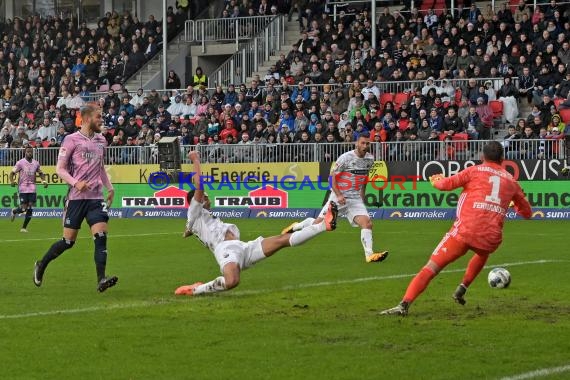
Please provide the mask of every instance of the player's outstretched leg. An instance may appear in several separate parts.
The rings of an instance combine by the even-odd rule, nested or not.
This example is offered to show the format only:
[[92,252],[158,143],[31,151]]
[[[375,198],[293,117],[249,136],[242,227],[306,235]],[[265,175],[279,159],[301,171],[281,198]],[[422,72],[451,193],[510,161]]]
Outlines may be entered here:
[[452,297],[455,301],[461,305],[465,305],[466,303],[464,296],[467,290],[467,288],[464,284],[460,284],[456,289]]
[[401,301],[398,305],[392,308],[380,312],[380,315],[392,315],[407,316],[409,307],[409,303],[405,301]]
[[[222,292],[236,287],[240,281],[240,268],[238,264],[234,262],[231,262],[224,265],[223,272],[223,276],[220,276],[209,282],[205,283],[198,282],[191,285],[186,285],[178,287],[175,291],[175,295],[182,295],[195,296],[203,294]],[[257,259],[253,258],[251,259],[258,261],[262,259],[259,256]],[[259,255],[263,256],[263,252],[260,250]]]
[[197,282],[191,285],[187,285],[181,286],[175,290],[175,295],[180,295],[195,296],[203,294],[220,292],[228,290],[225,284],[225,278],[222,276],[220,276],[215,279],[207,283]]
[[295,222],[291,224],[282,230],[281,234],[292,233],[296,231],[302,230],[302,229],[311,225],[312,225],[315,220],[314,218],[307,218],[300,222]]
[[297,246],[302,244],[311,239],[317,235],[325,231],[332,231],[336,229],[338,214],[338,208],[336,203],[330,200],[328,210],[321,222],[316,224],[312,224],[300,230],[293,232],[289,237],[288,241],[290,246]]
[[118,281],[118,277],[114,276],[107,277],[105,273],[106,269],[107,253],[107,232],[96,232],[93,237],[95,245],[94,256],[94,260],[96,265],[96,269],[98,282],[97,290],[100,292],[103,292],[109,288],[115,286]]
[[372,222],[368,216],[369,215],[359,215],[354,218],[354,222],[361,227],[361,241],[365,255],[365,259],[367,263],[381,262],[385,260],[388,256],[389,252],[385,251],[373,252],[373,245]]
[[175,295],[186,295],[190,296],[194,295],[194,292],[196,288],[204,284],[201,282],[197,282],[191,285],[185,285],[178,287],[175,291]]
[[484,267],[488,259],[489,255],[488,253],[477,253],[470,259],[465,273],[461,284],[457,288],[454,293],[452,297],[455,301],[461,305],[465,305],[466,301],[464,296],[468,288]]
[[11,222],[13,222],[15,220],[16,216],[24,212],[21,207],[16,207],[18,208],[14,208],[11,210],[10,217]]
[[75,242],[64,238],[63,238],[51,246],[48,251],[40,261],[36,261],[34,268],[34,272],[33,279],[35,285],[39,287],[42,283],[44,273],[47,267],[50,262],[58,257],[66,250],[72,248]]
[[27,229],[27,227],[29,223],[31,220],[33,212],[32,208],[28,208],[26,211],[25,218],[24,222],[20,231],[21,232],[28,232]]

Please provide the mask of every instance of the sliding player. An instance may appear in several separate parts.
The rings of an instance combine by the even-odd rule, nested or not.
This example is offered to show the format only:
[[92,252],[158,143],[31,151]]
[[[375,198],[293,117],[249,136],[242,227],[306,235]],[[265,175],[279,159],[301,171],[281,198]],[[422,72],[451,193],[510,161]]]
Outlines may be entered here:
[[301,231],[265,238],[259,237],[255,240],[247,242],[240,241],[240,232],[236,225],[224,223],[209,212],[210,202],[200,183],[201,170],[198,151],[191,151],[188,156],[193,161],[194,182],[196,189],[189,192],[188,197],[189,206],[187,222],[184,237],[195,235],[200,242],[211,251],[219,264],[222,275],[205,284],[198,282],[191,285],[181,286],[175,290],[175,295],[196,295],[219,292],[229,290],[239,285],[241,271],[249,268],[258,262],[274,254],[282,248],[300,245],[325,231],[333,231],[336,227],[337,211],[335,202],[331,202],[322,222],[306,228]]

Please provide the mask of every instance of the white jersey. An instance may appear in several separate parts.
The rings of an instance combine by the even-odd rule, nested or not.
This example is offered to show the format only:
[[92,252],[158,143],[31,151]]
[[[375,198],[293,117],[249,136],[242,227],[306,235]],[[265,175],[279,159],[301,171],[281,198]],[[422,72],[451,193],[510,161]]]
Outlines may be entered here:
[[210,211],[204,209],[202,204],[193,199],[189,208],[188,208],[186,228],[191,231],[200,241],[205,246],[213,253],[218,245],[225,240],[226,231],[232,232],[237,239],[240,240],[240,234],[239,229],[235,225],[222,222],[220,219],[212,215]]
[[362,176],[368,178],[369,173],[374,163],[374,158],[372,154],[366,153],[365,157],[361,158],[357,156],[354,150],[352,150],[341,155],[337,160],[333,169],[332,175],[338,175],[342,172],[341,176],[337,176],[337,186],[344,197],[348,199],[353,198],[361,199],[360,191],[366,182],[362,180]]

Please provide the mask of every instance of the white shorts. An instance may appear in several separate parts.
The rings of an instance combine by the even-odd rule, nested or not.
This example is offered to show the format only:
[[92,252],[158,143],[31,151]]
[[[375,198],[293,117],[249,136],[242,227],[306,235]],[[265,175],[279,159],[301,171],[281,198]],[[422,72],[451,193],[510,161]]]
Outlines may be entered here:
[[345,198],[347,202],[343,205],[338,204],[337,196],[332,192],[327,202],[321,211],[319,215],[320,218],[324,218],[328,210],[329,204],[331,200],[337,203],[338,211],[338,217],[346,217],[352,227],[356,227],[359,225],[354,222],[354,218],[357,216],[365,216],[369,217],[368,212],[361,198],[356,199],[354,198]]
[[214,251],[214,255],[220,267],[220,271],[223,273],[224,266],[229,263],[237,263],[240,269],[244,270],[252,266],[259,261],[265,258],[261,244],[264,238],[260,236],[256,240],[245,242],[237,240],[227,240],[222,242],[217,245]]

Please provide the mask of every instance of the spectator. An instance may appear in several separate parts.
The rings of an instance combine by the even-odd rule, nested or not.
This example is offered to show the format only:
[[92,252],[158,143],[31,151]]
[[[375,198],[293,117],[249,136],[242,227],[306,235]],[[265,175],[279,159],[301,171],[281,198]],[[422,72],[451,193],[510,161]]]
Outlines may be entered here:
[[174,70],[170,70],[168,74],[166,85],[166,89],[179,89],[182,87],[180,79]]
[[192,82],[193,86],[202,86],[207,87],[208,83],[208,80],[201,67],[197,67],[195,71],[195,75],[193,76],[193,80]]

